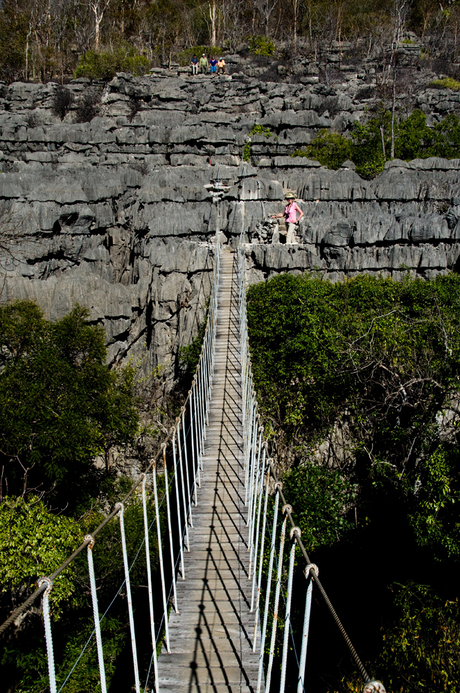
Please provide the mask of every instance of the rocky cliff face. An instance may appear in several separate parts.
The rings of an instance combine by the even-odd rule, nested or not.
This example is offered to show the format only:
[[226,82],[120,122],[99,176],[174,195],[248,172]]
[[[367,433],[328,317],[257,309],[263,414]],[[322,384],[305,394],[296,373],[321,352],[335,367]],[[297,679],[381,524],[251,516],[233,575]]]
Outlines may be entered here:
[[[325,126],[343,132],[373,99],[373,71],[359,73],[344,69],[334,85],[322,83],[313,66],[304,66],[297,83],[272,82],[243,75],[234,59],[233,74],[216,78],[158,71],[138,80],[121,74],[103,88],[78,79],[67,86],[74,103],[62,121],[54,114],[57,85],[16,84],[0,86],[0,213],[1,223],[0,246],[1,302],[27,297],[40,303],[48,318],[61,317],[76,301],[89,307],[92,320],[105,326],[111,363],[142,356],[144,369],[173,362],[179,347],[192,339],[203,316],[213,266],[212,247],[217,225],[233,247],[241,232],[245,232],[249,281],[259,281],[278,272],[316,270],[332,280],[364,271],[399,276],[408,268],[423,277],[457,268],[460,251],[460,162],[435,159],[410,162],[392,161],[375,181],[363,181],[350,166],[331,172],[315,162],[289,156]],[[298,245],[286,246],[266,219],[282,210],[284,189],[295,189],[305,216],[298,230]],[[459,107],[459,96],[445,90],[425,89],[412,99],[412,105],[428,109],[433,119]],[[100,114],[85,123],[74,122],[81,104],[91,102]],[[218,204],[211,184],[217,180],[226,184],[226,192]],[[264,125],[271,133],[250,136],[254,124]],[[242,160],[250,141],[251,164]]]

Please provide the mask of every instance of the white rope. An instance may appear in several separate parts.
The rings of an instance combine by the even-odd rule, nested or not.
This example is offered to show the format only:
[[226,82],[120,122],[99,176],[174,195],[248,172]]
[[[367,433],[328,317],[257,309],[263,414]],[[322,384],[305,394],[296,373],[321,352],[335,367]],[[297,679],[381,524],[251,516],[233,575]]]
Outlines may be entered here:
[[180,562],[180,568],[182,579],[185,580],[185,570],[183,549],[184,537],[182,526],[180,506],[180,501],[178,479],[178,475],[175,440],[176,429],[174,429],[172,441],[173,459],[174,475],[176,498],[176,509],[179,538]]
[[280,693],[284,693],[285,687],[289,638],[291,626],[291,617],[290,619],[291,609],[293,578],[295,558],[296,536],[300,536],[300,528],[296,528],[290,532],[291,540],[291,548],[290,555],[288,579],[287,596],[285,604],[285,615],[284,632],[282,656],[282,665],[280,683]]
[[165,633],[166,647],[169,654],[170,651],[169,627],[168,622],[168,610],[165,579],[164,570],[164,565],[161,533],[160,514],[158,502],[157,483],[157,466],[155,462],[152,471],[154,490],[155,513],[157,536],[159,559],[160,574],[162,591],[163,604],[163,608],[165,616]]
[[273,564],[275,551],[277,522],[278,518],[279,496],[279,487],[276,490],[273,520],[272,538],[269,562],[269,566],[265,596],[265,605],[263,627],[262,626],[258,674],[257,693],[260,693],[263,676],[263,669],[264,653],[269,610]]
[[266,464],[266,447],[264,446],[262,465],[260,472],[258,495],[258,503],[256,503],[257,517],[257,522],[255,530],[255,544],[252,540],[251,545],[250,562],[249,577],[251,577],[251,561],[253,561],[253,571],[251,597],[251,611],[252,613],[256,580],[259,537],[261,512],[263,501],[263,492]]
[[90,534],[84,537],[90,540],[90,542],[87,547],[87,558],[91,592],[94,624],[94,629],[96,641],[101,691],[101,693],[107,693],[104,659],[101,633],[96,584],[92,551],[94,546],[95,540]]
[[313,581],[310,576],[310,571],[313,570],[318,574],[318,570],[317,566],[313,564],[309,564],[305,571],[306,579],[310,578],[307,590],[305,607],[303,631],[299,670],[298,678],[297,693],[303,693],[305,690],[305,669],[309,631],[312,595]]
[[118,502],[115,507],[119,509],[120,528],[122,548],[125,577],[125,581],[127,597],[129,621],[130,627],[133,663],[135,680],[135,687],[136,693],[140,693],[140,684],[138,667],[136,639],[133,614],[132,603],[129,568],[127,553],[124,523],[124,505]]
[[205,376],[205,363],[203,358],[202,365],[199,370],[200,388],[200,402],[202,414],[202,442],[201,440],[202,447],[203,452],[204,450],[204,442],[206,439],[206,399]]
[[167,515],[169,542],[171,566],[172,585],[174,602],[174,608],[176,613],[178,613],[176,579],[174,558],[173,537],[171,517],[171,513],[169,491],[169,486],[166,453],[166,444],[162,444],[163,452],[163,463],[165,483],[165,491]]
[[177,419],[176,429],[177,435],[177,444],[179,456],[179,465],[181,481],[181,491],[183,504],[184,516],[184,525],[186,541],[186,549],[188,553],[190,550],[190,545],[188,525],[189,516],[187,500],[186,501],[185,485],[184,472],[182,458],[181,445],[180,440],[179,419]]
[[248,507],[248,524],[249,526],[252,504],[253,486],[256,461],[256,445],[258,426],[257,403],[255,399],[255,392],[254,397],[252,411],[252,421],[249,442],[249,463],[248,467],[249,469],[248,476],[249,474],[248,483],[248,497],[247,501]]
[[194,388],[193,393],[194,411],[195,433],[195,441],[197,461],[197,466],[198,484],[201,489],[201,472],[203,469],[203,462],[200,447],[200,431],[199,414],[199,410],[197,402],[197,382],[194,378]]
[[197,464],[195,447],[194,424],[195,426],[193,411],[193,406],[194,382],[190,391],[189,403],[189,407],[190,427],[189,426],[191,445],[192,460],[192,464],[194,479],[194,491],[195,505],[197,505],[197,488],[201,486],[200,480],[200,476],[199,464]]
[[[145,542],[146,564],[147,580],[149,604],[149,611],[151,638],[153,659],[154,668],[155,686],[156,693],[159,692],[157,655],[156,648],[156,638],[154,612],[151,566],[150,556],[149,533],[146,493],[146,475],[144,474],[142,485],[142,500],[144,523],[144,534]],[[156,501],[154,506],[157,506]]]
[[287,515],[285,515],[282,526],[280,541],[276,586],[275,593],[274,610],[272,620],[272,631],[268,664],[265,687],[265,693],[270,693],[271,678],[275,648],[276,636],[278,621],[278,615],[281,586],[281,581],[285,540],[286,531]]
[[[253,652],[256,652],[257,633],[261,590],[262,576],[266,527],[267,513],[270,470],[268,468],[266,478],[266,483],[264,507],[263,518],[263,525],[261,535],[261,543],[259,564],[257,588],[257,592],[255,612],[255,616],[253,644]],[[253,581],[253,595],[254,593],[256,572],[255,570]]]
[[260,474],[260,455],[262,444],[262,428],[260,425],[260,415],[258,414],[256,418],[255,435],[255,441],[253,471],[251,478],[251,488],[249,500],[249,508],[248,512],[249,518],[249,541],[248,550],[252,551],[253,535],[253,530],[255,518],[255,509],[257,498],[257,491]]
[[38,582],[39,587],[45,584],[47,585],[42,598],[42,608],[44,623],[48,666],[48,670],[50,687],[50,693],[56,693],[57,688],[56,685],[55,666],[50,614],[49,605],[49,597],[53,584],[51,580],[47,577],[43,577]]
[[[257,557],[259,534],[261,509],[263,494],[263,484],[265,469],[266,446],[263,446],[263,450],[262,465],[258,469],[258,475],[256,480],[255,493],[254,491],[255,499],[253,502],[253,516],[250,528],[249,551],[250,549],[249,563],[248,578],[251,579],[253,569],[255,574],[257,567]],[[252,611],[254,591],[254,578],[252,584],[251,611]]]
[[187,485],[187,491],[186,495],[187,503],[187,508],[188,516],[190,520],[190,525],[193,529],[192,506],[192,497],[188,464],[188,459],[186,447],[185,428],[185,418],[184,413],[185,409],[183,406],[181,417],[182,427],[183,447],[180,443],[179,424],[178,425],[178,438],[179,452],[181,464],[181,470],[182,468],[182,448],[184,451],[184,457],[185,477]]

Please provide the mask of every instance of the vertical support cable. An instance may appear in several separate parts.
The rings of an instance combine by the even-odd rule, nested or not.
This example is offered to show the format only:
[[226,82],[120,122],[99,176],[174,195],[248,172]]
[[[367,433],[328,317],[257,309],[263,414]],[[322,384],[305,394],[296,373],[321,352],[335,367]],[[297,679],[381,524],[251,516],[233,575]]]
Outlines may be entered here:
[[203,369],[201,366],[198,371],[198,378],[200,386],[200,402],[201,430],[200,448],[203,455],[204,449],[204,441],[206,438],[205,415],[205,398],[203,376]]
[[295,556],[295,550],[297,542],[297,537],[300,537],[301,530],[297,527],[291,529],[290,535],[291,541],[291,546],[289,566],[287,593],[285,611],[284,636],[283,640],[282,663],[280,685],[280,693],[284,693],[285,689],[287,662],[289,637],[291,625],[291,613],[292,591]]
[[251,395],[248,399],[248,406],[249,412],[246,421],[245,441],[244,448],[245,470],[245,498],[244,505],[248,506],[249,482],[251,455],[251,448],[253,428],[254,410],[254,393],[251,391]]
[[185,426],[185,405],[182,409],[182,424],[183,444],[185,464],[186,474],[188,493],[187,495],[189,506],[191,525],[193,528],[192,513],[192,502],[194,485],[194,479],[192,479],[192,483],[190,485],[190,475],[188,461],[187,442]]
[[276,532],[278,516],[279,498],[279,492],[281,488],[281,482],[277,482],[276,487],[275,503],[272,530],[272,537],[266,590],[265,595],[265,601],[264,618],[261,636],[257,690],[257,693],[260,693],[263,675],[263,668],[266,633],[268,624],[268,620],[270,597],[272,576],[276,539]]
[[255,532],[255,543],[253,537],[251,540],[251,547],[249,563],[249,573],[248,577],[251,578],[252,572],[251,566],[253,562],[253,566],[254,574],[252,582],[252,588],[251,611],[252,613],[253,604],[255,581],[255,577],[257,569],[257,558],[259,537],[260,521],[261,512],[263,497],[263,485],[265,474],[265,468],[266,446],[264,445],[262,462],[262,466],[260,472],[260,479],[257,498],[258,502],[255,503],[254,518],[252,529],[254,531],[256,512],[257,514],[257,522]]
[[179,492],[177,463],[176,456],[176,448],[175,441],[176,429],[174,428],[172,440],[173,457],[174,477],[175,483],[176,507],[179,539],[180,559],[180,567],[182,578],[185,581],[185,572],[183,548],[183,533],[181,517]]
[[309,582],[307,590],[305,608],[301,652],[299,666],[297,693],[304,693],[305,689],[305,669],[307,652],[310,618],[312,595],[312,590],[313,580],[309,576],[310,570],[313,570],[318,576],[318,567],[314,564],[308,564],[305,570],[306,577]]
[[[265,496],[263,518],[263,525],[261,535],[261,543],[258,574],[257,585],[257,594],[255,611],[254,642],[253,651],[256,651],[257,632],[259,611],[262,578],[262,574],[264,551],[266,527],[267,513],[270,472],[270,467],[268,467],[266,478]],[[253,608],[255,585],[257,570],[257,566],[256,564],[253,579],[253,583],[251,605],[251,612]]]
[[195,405],[197,420],[198,431],[197,440],[197,448],[200,459],[202,458],[202,425],[203,427],[202,418],[202,411],[201,404],[202,398],[201,389],[200,374],[199,372],[200,368],[200,364],[198,364],[197,369],[195,376],[196,380],[196,387],[197,393]]
[[253,478],[255,469],[256,451],[256,445],[258,422],[257,405],[254,392],[253,406],[253,410],[250,434],[249,436],[248,465],[248,495],[247,499],[248,511],[248,525],[250,520],[253,486]]
[[129,619],[131,638],[132,652],[135,682],[135,689],[136,693],[140,693],[140,685],[137,656],[137,649],[133,614],[132,603],[129,568],[127,553],[124,523],[124,507],[122,503],[116,503],[115,508],[119,509],[120,528],[123,557],[127,598]]
[[206,384],[205,361],[203,358],[202,363],[202,367],[200,370],[201,383],[202,393],[202,412],[203,428],[202,432],[203,440],[203,445],[206,438],[207,409],[206,392]]
[[144,473],[142,484],[142,498],[144,529],[144,534],[146,561],[147,582],[149,603],[149,612],[151,636],[153,662],[154,670],[155,692],[159,693],[157,653],[156,644],[156,632],[154,615],[153,596],[150,553],[149,536],[149,529],[146,494],[146,476]]
[[177,439],[179,458],[179,466],[181,478],[181,491],[183,503],[184,511],[184,520],[186,540],[186,547],[187,551],[190,551],[190,547],[188,527],[189,509],[186,499],[184,473],[180,437],[180,427],[179,418],[177,418],[176,431],[177,429]]
[[199,464],[197,464],[197,459],[195,448],[194,416],[193,411],[194,385],[193,381],[192,387],[190,391],[189,406],[190,428],[190,437],[192,456],[192,464],[194,480],[194,489],[195,505],[197,505],[197,489],[200,485],[200,479]]
[[[257,487],[260,471],[260,454],[262,442],[262,428],[260,422],[260,414],[257,414],[254,429],[254,443],[252,473],[251,475],[249,500],[248,515],[249,539],[248,550],[251,550],[252,546],[251,545],[253,532],[252,529],[254,517],[254,508],[257,495]],[[257,444],[257,433],[259,433],[259,440]]]
[[196,378],[193,384],[195,384],[193,401],[194,403],[195,429],[195,440],[197,460],[198,471],[199,487],[201,487],[201,471],[203,471],[203,461],[200,448],[200,429],[199,412],[197,398],[197,392],[198,388]]
[[285,513],[285,507],[282,511],[285,516],[283,521],[281,533],[276,585],[275,594],[274,609],[272,621],[272,631],[269,656],[265,687],[265,693],[270,693],[271,678],[273,663],[275,648],[276,636],[278,621],[279,603],[281,588],[281,581],[286,530],[287,516]]
[[208,425],[209,421],[210,398],[211,384],[211,370],[212,348],[212,338],[211,331],[212,327],[208,324],[207,339],[205,353],[205,384],[206,406],[206,425]]
[[54,653],[52,636],[50,615],[49,606],[49,597],[53,584],[50,578],[46,577],[42,577],[38,582],[38,586],[40,587],[45,583],[47,586],[43,594],[42,603],[42,608],[44,623],[48,666],[48,670],[50,689],[50,693],[56,693],[57,688],[56,683]]
[[154,462],[152,472],[154,488],[155,515],[156,519],[157,539],[158,544],[159,562],[162,592],[165,628],[165,638],[167,651],[170,653],[169,625],[168,620],[168,596],[166,592],[166,587],[164,571],[164,564],[161,533],[160,512],[158,500],[157,483],[157,467],[156,462]]
[[101,693],[106,693],[107,690],[106,683],[105,669],[103,651],[97,594],[93,558],[93,554],[92,552],[95,542],[94,538],[90,535],[85,535],[84,541],[88,540],[89,542],[87,546],[87,558],[91,592],[93,613],[94,627],[95,632],[98,661],[100,679]]
[[178,613],[177,596],[174,553],[173,544],[173,537],[171,517],[171,513],[169,491],[169,485],[167,465],[166,454],[166,443],[162,443],[163,455],[164,474],[165,482],[165,490],[167,514],[170,553],[171,565],[171,571],[173,587],[174,603],[175,612]]
[[198,433],[197,436],[197,446],[198,454],[201,458],[201,448],[202,426],[201,396],[200,371],[200,363],[199,363],[196,370],[195,374],[196,396],[195,408],[196,412]]

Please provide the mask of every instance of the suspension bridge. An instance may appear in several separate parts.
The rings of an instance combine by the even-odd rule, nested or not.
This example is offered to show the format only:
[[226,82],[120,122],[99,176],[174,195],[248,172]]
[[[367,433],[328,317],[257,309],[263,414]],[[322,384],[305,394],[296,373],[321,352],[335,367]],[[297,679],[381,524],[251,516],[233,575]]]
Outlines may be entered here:
[[[101,623],[105,615],[100,613],[97,590],[97,562],[93,557],[93,547],[109,522],[119,520],[125,582],[118,588],[125,596],[132,655],[132,685],[126,690],[185,693],[266,693],[289,690],[301,693],[308,689],[307,653],[313,585],[327,605],[362,678],[364,693],[386,693],[382,683],[370,679],[320,581],[318,568],[310,560],[295,524],[295,512],[285,499],[264,439],[252,378],[246,320],[244,254],[243,237],[237,252],[223,246],[217,231],[214,252],[214,275],[205,336],[200,359],[190,392],[170,435],[164,442],[160,454],[123,499],[55,572],[41,579],[35,592],[0,626],[3,633],[41,598],[50,693],[65,691],[76,665],[64,679],[57,677],[49,596],[64,570],[86,550],[94,626],[92,635],[84,647],[96,647],[101,693],[108,690]],[[127,505],[140,495],[145,535],[134,560],[128,558],[124,518]],[[133,565],[143,555],[148,592],[148,614],[133,607],[131,576]],[[303,627],[296,633],[291,622],[295,559],[303,562],[305,580],[293,599],[302,604]],[[148,667],[139,667],[138,636],[141,621],[149,620],[151,654]],[[157,541],[160,584],[153,581],[150,542]],[[164,494],[160,500],[158,490],[158,475],[163,474]],[[153,498],[154,517],[148,514],[148,498]],[[284,625],[281,639],[277,633],[280,619]]]

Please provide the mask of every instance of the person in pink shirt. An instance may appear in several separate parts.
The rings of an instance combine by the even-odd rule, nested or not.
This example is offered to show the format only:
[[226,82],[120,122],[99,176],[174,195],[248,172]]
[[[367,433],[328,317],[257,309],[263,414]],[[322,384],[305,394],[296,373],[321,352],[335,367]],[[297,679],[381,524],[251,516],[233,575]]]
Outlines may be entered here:
[[[285,197],[287,203],[283,214],[271,215],[271,218],[282,218],[284,215],[287,228],[287,233],[286,244],[297,244],[295,231],[297,224],[304,215],[302,211],[295,201],[295,195],[287,193]],[[299,215],[297,218],[297,211]]]

